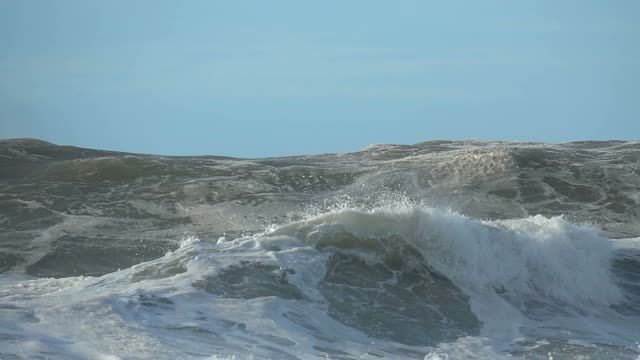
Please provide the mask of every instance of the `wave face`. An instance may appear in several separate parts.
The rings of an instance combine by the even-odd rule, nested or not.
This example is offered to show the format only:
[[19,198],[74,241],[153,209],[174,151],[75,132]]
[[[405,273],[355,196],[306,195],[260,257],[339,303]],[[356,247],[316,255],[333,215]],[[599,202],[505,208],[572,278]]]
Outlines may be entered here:
[[59,146],[32,139],[0,140],[0,358],[107,359],[152,358],[389,359],[639,359],[640,349],[640,143],[616,141],[560,144],[437,141],[410,145],[375,145],[354,153],[257,159],[238,159],[212,156],[183,157],[131,154]]

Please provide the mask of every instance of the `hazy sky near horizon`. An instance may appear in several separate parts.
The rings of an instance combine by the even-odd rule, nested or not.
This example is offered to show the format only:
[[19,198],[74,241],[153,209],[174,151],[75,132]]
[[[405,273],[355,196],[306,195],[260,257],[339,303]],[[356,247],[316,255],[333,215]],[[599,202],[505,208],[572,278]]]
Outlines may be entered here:
[[0,0],[0,138],[33,137],[61,144],[114,150],[166,154],[202,154],[244,156],[268,156],[352,151],[373,143],[411,143],[439,139],[519,140],[553,142],[589,139],[640,139],[640,1],[321,1],[246,1]]

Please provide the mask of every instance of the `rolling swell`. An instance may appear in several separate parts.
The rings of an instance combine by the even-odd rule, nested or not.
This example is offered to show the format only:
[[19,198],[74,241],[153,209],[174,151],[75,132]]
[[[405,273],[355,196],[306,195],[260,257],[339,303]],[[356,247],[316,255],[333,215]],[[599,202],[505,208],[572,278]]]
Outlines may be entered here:
[[[15,351],[25,357],[42,356],[34,348],[58,358],[89,356],[66,338],[107,355],[114,348],[124,357],[185,355],[204,357],[211,355],[288,359],[331,356],[337,358],[438,358],[439,354],[485,354],[477,357],[496,358],[502,355],[567,358],[596,355],[600,358],[637,358],[640,259],[636,239],[640,234],[640,147],[637,142],[583,142],[554,145],[523,143],[437,141],[410,145],[375,145],[354,153],[259,159],[157,156],[82,149],[25,139],[0,141],[0,282],[0,336],[22,345]],[[47,332],[47,326],[58,331],[36,339],[34,334]]]
[[[427,208],[410,207],[406,208],[381,208],[368,211],[341,210],[280,227],[265,234],[237,240],[217,242],[222,248],[234,249],[232,259],[239,247],[269,249],[268,258],[236,260],[213,275],[206,276],[192,285],[222,297],[249,299],[276,297],[280,299],[306,302],[324,307],[328,316],[373,338],[411,346],[431,346],[463,337],[481,335],[483,324],[496,321],[493,313],[473,312],[481,304],[496,304],[517,311],[524,320],[552,321],[558,317],[579,318],[587,314],[593,315],[622,303],[623,296],[612,274],[613,251],[608,241],[592,229],[573,225],[560,218],[535,217],[521,220],[480,222],[458,214]],[[317,262],[291,261],[287,254],[313,248],[315,260],[322,259],[322,271],[318,270]],[[226,256],[223,249],[216,257]],[[578,331],[569,325],[566,331]],[[309,273],[314,273],[315,280],[310,280]],[[298,318],[304,314],[288,314]]]
[[[520,298],[548,298],[568,304],[588,306],[593,305],[607,306],[620,301],[621,294],[611,277],[612,248],[609,242],[594,229],[574,225],[560,218],[531,217],[526,219],[495,221],[477,221],[458,214],[429,208],[410,207],[395,209],[375,209],[369,212],[348,210],[329,213],[313,219],[281,227],[274,234],[286,234],[313,244],[321,249],[327,248],[356,253],[371,261],[378,260],[387,267],[409,269],[413,266],[424,267],[429,271],[441,274],[463,289],[481,293],[488,291]],[[594,282],[599,284],[597,289],[592,286]]]

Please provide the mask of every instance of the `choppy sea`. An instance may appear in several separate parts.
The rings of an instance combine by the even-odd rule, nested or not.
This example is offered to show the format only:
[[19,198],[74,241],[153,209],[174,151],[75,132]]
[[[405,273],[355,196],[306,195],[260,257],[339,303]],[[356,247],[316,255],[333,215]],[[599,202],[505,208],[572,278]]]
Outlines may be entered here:
[[353,153],[246,159],[211,156],[183,157],[133,154],[60,146],[33,139],[0,140],[0,359],[599,359],[640,359],[640,142],[613,141],[554,144],[505,142],[433,141],[410,145],[374,145]]

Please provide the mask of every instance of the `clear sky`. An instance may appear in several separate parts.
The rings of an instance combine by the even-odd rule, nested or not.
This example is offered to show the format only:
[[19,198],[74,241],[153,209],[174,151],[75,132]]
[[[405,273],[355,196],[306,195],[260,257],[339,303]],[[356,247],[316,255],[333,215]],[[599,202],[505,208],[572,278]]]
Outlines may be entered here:
[[523,140],[557,142],[585,139],[640,139],[640,1],[609,0],[595,1],[375,1],[268,1],[0,0],[0,138],[33,137],[61,144],[106,149],[165,154],[202,154],[244,156],[263,156],[352,151],[374,143],[411,143],[439,139]]

